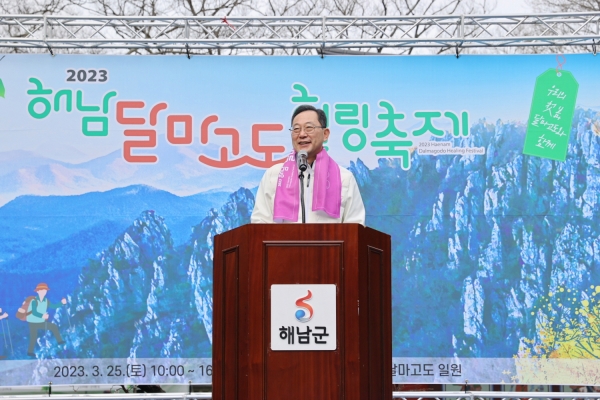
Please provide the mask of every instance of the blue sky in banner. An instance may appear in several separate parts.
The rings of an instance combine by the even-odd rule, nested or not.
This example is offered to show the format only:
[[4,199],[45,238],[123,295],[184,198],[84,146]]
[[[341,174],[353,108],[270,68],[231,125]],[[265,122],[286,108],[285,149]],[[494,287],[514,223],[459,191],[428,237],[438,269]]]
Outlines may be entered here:
[[[381,111],[377,104],[380,99],[390,100],[398,112],[407,114],[403,127],[412,126],[410,113],[416,110],[469,110],[471,122],[481,118],[526,121],[535,78],[546,69],[556,65],[555,56],[463,56],[457,60],[453,56],[433,57],[301,57],[193,57],[190,61],[184,57],[116,57],[34,55],[26,59],[7,54],[0,67],[7,93],[0,110],[5,122],[0,129],[2,136],[2,150],[33,150],[52,157],[57,142],[65,140],[75,151],[63,161],[79,161],[83,158],[94,158],[122,147],[122,127],[112,123],[109,137],[91,138],[80,135],[80,118],[61,112],[52,114],[41,122],[27,115],[27,102],[31,97],[22,92],[34,86],[26,81],[31,77],[38,77],[45,86],[56,90],[65,88],[84,89],[84,101],[94,102],[110,89],[118,92],[118,100],[143,100],[149,105],[164,101],[168,102],[170,112],[194,115],[194,132],[203,117],[216,112],[224,125],[228,123],[242,131],[254,122],[279,122],[287,126],[292,105],[289,99],[294,93],[290,86],[296,82],[302,83],[323,102],[353,102],[370,104],[371,125],[376,128],[384,124],[375,117]],[[565,66],[583,84],[577,104],[589,107],[599,106],[600,82],[594,78],[595,71],[589,68],[591,55],[568,55]],[[68,68],[79,69],[108,69],[109,79],[105,84],[65,83]],[[335,156],[345,164],[356,155],[333,146]],[[265,135],[265,143],[271,141],[288,146],[288,137]],[[376,160],[365,149],[357,155],[371,164]],[[334,128],[333,140],[339,139],[341,129]],[[110,112],[114,116],[114,106]]]
[[[252,155],[250,130],[253,123],[282,123],[285,131],[261,134],[261,144],[279,144],[291,150],[287,129],[291,112],[295,106],[289,98],[298,93],[291,88],[294,83],[302,83],[312,95],[319,95],[318,107],[324,103],[353,103],[369,105],[369,127],[365,132],[370,141],[386,124],[376,116],[384,110],[378,105],[380,100],[387,100],[406,117],[396,125],[406,131],[417,129],[423,122],[413,117],[414,111],[469,111],[469,126],[481,118],[494,123],[497,119],[527,122],[535,78],[548,68],[556,66],[555,55],[523,56],[488,56],[390,57],[386,56],[360,57],[194,57],[190,60],[179,56],[160,57],[7,55],[0,64],[0,76],[6,88],[6,97],[0,100],[0,151],[27,150],[58,161],[80,163],[117,151],[122,151],[125,127],[115,122],[115,102],[123,100],[144,100],[147,110],[130,115],[147,116],[149,107],[160,102],[168,102],[168,109],[158,118],[158,148],[169,146],[164,137],[166,115],[187,114],[193,117],[193,144],[178,148],[191,154],[216,154],[220,145],[228,145],[231,138],[211,135],[209,147],[201,145],[198,139],[201,121],[212,113],[219,115],[219,127],[234,127],[240,131],[242,154]],[[39,78],[45,88],[83,90],[83,104],[99,104],[105,93],[115,89],[117,95],[111,102],[109,113],[109,135],[104,137],[86,137],[81,132],[81,112],[52,111],[45,119],[34,119],[28,114],[27,105],[33,97],[25,93],[34,87],[27,80],[32,77]],[[600,81],[594,77],[590,62],[598,64],[600,59],[585,55],[568,55],[564,68],[571,71],[581,84],[577,104],[586,107],[600,107]],[[339,162],[345,165],[359,157],[371,168],[377,165],[375,150],[370,145],[357,152],[350,152],[342,146],[342,136],[346,127],[333,124],[330,151]],[[108,70],[108,80],[104,83],[67,82],[67,69]],[[176,187],[162,187],[180,194],[189,194],[203,189],[185,191]],[[442,130],[451,129],[450,122],[440,122]],[[428,140],[428,134],[417,140]]]

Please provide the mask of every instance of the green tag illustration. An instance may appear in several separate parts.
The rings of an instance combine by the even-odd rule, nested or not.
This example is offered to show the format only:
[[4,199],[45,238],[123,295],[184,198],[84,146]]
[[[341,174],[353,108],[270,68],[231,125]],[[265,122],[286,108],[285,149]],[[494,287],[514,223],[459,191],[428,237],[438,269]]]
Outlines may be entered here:
[[0,97],[4,98],[5,96],[5,88],[3,84],[2,79],[0,79]]
[[559,161],[564,161],[566,157],[578,90],[578,83],[569,71],[561,71],[557,74],[556,69],[548,69],[536,79],[532,104],[530,112],[523,153],[529,155],[547,158]]

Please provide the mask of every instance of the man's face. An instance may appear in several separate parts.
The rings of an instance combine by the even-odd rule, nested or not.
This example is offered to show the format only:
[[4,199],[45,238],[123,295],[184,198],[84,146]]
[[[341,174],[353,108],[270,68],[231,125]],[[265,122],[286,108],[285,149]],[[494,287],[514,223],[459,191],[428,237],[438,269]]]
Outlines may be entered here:
[[[301,130],[298,134],[292,133],[292,143],[295,151],[298,152],[304,150],[308,152],[308,162],[311,163],[315,160],[316,156],[322,149],[324,141],[328,139],[330,131],[326,128],[321,127],[319,122],[317,112],[310,110],[299,113],[294,119],[292,124],[292,128],[301,128]],[[311,133],[306,133],[306,128],[310,128],[314,128]]]
[[38,294],[40,299],[42,299],[46,296],[47,292],[47,290],[43,289],[37,291]]

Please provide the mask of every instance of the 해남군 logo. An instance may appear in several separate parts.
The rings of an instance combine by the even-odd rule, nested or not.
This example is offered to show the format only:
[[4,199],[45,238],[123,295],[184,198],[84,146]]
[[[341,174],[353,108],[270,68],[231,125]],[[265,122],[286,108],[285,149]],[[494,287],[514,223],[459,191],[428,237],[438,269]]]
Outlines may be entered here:
[[314,311],[310,304],[305,302],[312,298],[312,294],[309,289],[307,295],[296,300],[295,304],[299,309],[295,314],[296,319],[300,322],[305,323],[311,320],[313,316]]
[[337,333],[336,329],[337,321],[337,286],[333,284],[272,284],[270,290],[271,313],[270,324],[270,346],[273,351],[325,351],[337,350]]

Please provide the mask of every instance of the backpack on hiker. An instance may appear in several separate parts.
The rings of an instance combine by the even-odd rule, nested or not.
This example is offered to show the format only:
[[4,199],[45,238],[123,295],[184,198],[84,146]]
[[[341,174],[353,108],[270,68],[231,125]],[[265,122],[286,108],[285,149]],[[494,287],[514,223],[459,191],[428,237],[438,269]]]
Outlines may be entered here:
[[31,301],[32,301],[37,297],[35,296],[28,296],[23,302],[21,306],[17,311],[16,316],[17,319],[24,321],[26,321],[27,316],[31,314],[32,312],[33,311],[28,311]]

